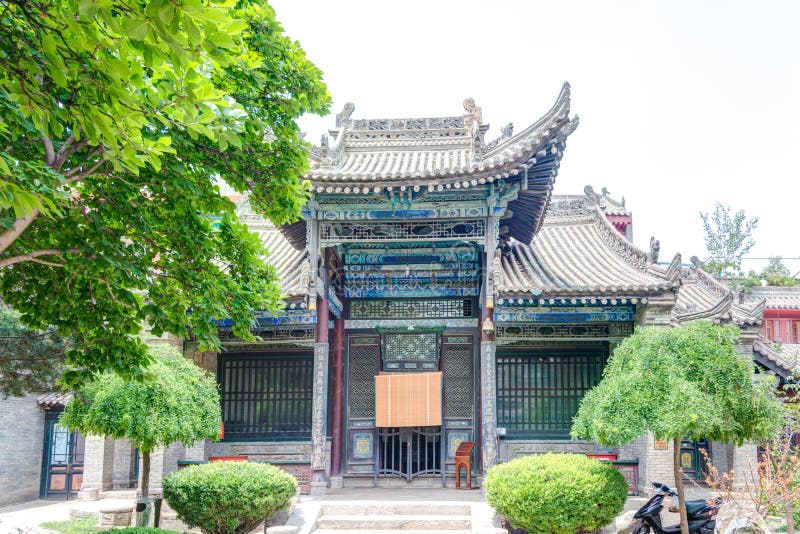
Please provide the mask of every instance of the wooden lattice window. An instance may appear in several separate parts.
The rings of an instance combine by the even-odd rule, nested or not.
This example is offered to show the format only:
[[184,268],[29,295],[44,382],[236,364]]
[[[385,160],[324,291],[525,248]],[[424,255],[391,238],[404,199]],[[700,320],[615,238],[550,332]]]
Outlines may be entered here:
[[565,437],[569,435],[572,420],[585,393],[600,381],[607,354],[604,350],[564,352],[555,351],[519,351],[497,354],[497,410],[498,426],[506,428],[509,435],[532,435],[552,437]]
[[312,355],[227,355],[220,357],[219,380],[221,387],[222,415],[225,426],[225,439],[253,439],[283,437],[301,439],[310,437],[311,428],[313,365]]
[[775,341],[774,336],[774,332],[773,321],[764,321],[764,331],[763,333],[765,338],[770,342]]
[[792,343],[800,343],[800,321],[793,321],[792,324],[793,338]]

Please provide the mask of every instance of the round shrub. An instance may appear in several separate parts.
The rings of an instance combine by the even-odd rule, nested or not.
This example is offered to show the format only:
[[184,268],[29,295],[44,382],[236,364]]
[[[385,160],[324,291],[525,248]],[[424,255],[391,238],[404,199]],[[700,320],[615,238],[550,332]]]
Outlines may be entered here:
[[523,528],[532,534],[572,534],[577,532],[592,531],[610,523],[623,509],[627,496],[627,484],[623,476],[612,465],[577,454],[546,453],[548,454],[521,457],[490,469],[486,478],[486,496],[489,503],[498,513],[506,517],[514,528]]
[[242,462],[214,462],[209,464],[195,465],[174,472],[163,480],[163,496],[181,520],[191,527],[198,527],[206,534],[241,534],[249,532],[287,505],[297,490],[297,483],[294,477],[269,464]]

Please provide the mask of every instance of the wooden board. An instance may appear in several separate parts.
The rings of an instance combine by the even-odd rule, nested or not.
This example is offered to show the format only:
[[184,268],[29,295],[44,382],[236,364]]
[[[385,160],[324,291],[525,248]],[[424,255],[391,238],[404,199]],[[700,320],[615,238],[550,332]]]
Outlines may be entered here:
[[438,426],[442,424],[441,418],[442,402],[442,372],[428,372],[426,373],[409,373],[381,374],[375,377],[376,391],[376,427],[397,427]]

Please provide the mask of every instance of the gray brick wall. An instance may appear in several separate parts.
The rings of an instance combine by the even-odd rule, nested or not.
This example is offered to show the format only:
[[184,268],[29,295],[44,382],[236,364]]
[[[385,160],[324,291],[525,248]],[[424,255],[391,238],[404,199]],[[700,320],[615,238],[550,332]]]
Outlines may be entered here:
[[113,485],[114,445],[114,439],[100,436],[87,436],[85,444],[84,465],[84,472],[82,488],[82,493],[86,494],[91,490],[104,491],[112,489]]
[[9,504],[37,499],[39,494],[44,433],[44,410],[37,405],[36,394],[18,398],[14,397],[0,398],[0,505]]

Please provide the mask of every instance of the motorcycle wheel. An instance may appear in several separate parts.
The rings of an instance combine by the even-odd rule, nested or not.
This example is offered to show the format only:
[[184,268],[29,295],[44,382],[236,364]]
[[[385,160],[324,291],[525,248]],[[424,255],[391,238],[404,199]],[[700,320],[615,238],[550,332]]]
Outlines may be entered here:
[[632,530],[632,534],[649,534],[651,530],[649,525],[645,522],[641,520],[636,524],[636,525],[633,531]]

